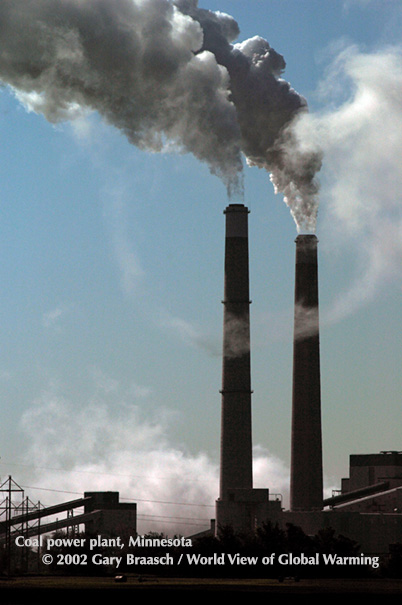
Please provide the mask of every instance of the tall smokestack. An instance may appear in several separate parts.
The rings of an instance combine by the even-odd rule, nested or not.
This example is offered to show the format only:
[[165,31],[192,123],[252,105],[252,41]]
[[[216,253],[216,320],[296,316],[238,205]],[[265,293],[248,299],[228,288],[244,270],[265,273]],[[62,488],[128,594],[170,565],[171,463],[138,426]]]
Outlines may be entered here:
[[248,210],[243,204],[231,204],[225,209],[226,221],[225,255],[224,318],[222,386],[221,445],[220,500],[225,501],[229,499],[228,489],[252,489],[251,386],[250,365],[249,288],[248,243]]
[[291,458],[290,510],[307,510],[322,509],[323,494],[322,447],[321,424],[321,400],[319,334],[317,246],[318,241],[315,235],[299,235],[296,239],[294,346],[293,373],[292,435]]

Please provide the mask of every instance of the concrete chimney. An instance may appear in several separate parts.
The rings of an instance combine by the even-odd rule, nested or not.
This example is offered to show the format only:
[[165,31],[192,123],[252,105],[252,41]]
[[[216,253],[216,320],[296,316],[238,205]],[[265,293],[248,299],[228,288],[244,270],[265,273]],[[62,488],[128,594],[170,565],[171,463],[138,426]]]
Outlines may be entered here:
[[249,289],[248,226],[248,210],[243,204],[231,204],[225,209],[226,221],[225,254],[224,313],[221,415],[221,458],[220,481],[220,500],[227,500],[230,488],[252,489],[251,387],[250,364]]
[[216,502],[216,534],[223,527],[231,527],[235,533],[245,534],[255,532],[256,527],[268,519],[272,510],[277,513],[281,508],[281,502],[269,502],[269,490],[264,488],[253,489],[251,397],[250,338],[249,261],[248,248],[248,209],[242,204],[231,204],[226,209],[225,262],[223,352],[221,402],[221,439],[220,494]]
[[317,255],[317,236],[309,235],[297,235],[296,241],[294,344],[293,371],[292,433],[291,456],[290,503],[291,510],[322,510],[323,502],[322,439],[321,428],[321,397],[320,374],[318,282]]

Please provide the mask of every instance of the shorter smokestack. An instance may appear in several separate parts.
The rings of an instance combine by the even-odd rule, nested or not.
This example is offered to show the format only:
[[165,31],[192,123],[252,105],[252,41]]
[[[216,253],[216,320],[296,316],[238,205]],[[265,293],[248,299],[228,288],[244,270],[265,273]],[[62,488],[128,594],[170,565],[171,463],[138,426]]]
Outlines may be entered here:
[[292,431],[291,462],[290,510],[307,510],[322,509],[323,497],[322,446],[321,421],[321,397],[320,374],[318,283],[317,250],[318,241],[315,235],[299,235],[296,240],[294,340],[293,378]]

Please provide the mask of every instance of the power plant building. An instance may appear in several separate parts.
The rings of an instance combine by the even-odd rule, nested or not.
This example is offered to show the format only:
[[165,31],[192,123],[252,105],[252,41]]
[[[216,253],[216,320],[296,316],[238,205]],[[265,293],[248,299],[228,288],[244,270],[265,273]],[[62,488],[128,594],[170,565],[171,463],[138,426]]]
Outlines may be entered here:
[[269,489],[253,489],[252,480],[251,393],[248,240],[248,209],[241,204],[230,204],[226,209],[224,326],[223,343],[220,494],[216,504],[215,531],[228,524],[238,534],[254,530],[259,525],[269,520],[283,529],[289,524],[298,525],[307,535],[315,535],[323,528],[331,528],[337,533],[356,541],[364,553],[388,553],[391,545],[402,541],[402,452],[384,451],[379,454],[350,455],[350,477],[342,480],[342,489],[331,498],[323,499],[320,355],[318,286],[317,237],[311,234],[299,235],[296,239],[292,408],[290,510],[282,510],[280,502],[269,501]]

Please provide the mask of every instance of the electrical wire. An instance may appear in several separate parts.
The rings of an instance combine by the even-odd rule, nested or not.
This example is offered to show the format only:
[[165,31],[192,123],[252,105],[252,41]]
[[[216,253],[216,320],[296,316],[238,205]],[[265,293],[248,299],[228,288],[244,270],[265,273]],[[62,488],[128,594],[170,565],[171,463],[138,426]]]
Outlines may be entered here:
[[[130,498],[120,497],[121,500],[136,502],[146,502],[160,504],[187,506],[201,507],[205,507],[214,508],[214,505],[210,505],[201,503],[188,503],[167,501],[151,500],[150,499]],[[47,491],[61,493],[76,495],[82,495],[82,492],[69,491],[65,490],[60,490],[52,488],[47,488],[31,486],[23,485],[22,488],[27,489],[31,489],[43,491]]]

